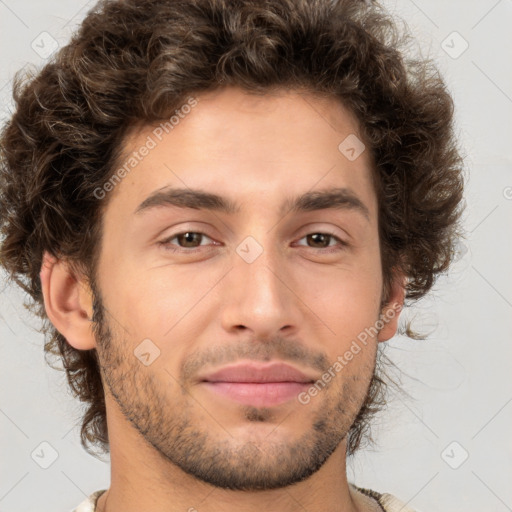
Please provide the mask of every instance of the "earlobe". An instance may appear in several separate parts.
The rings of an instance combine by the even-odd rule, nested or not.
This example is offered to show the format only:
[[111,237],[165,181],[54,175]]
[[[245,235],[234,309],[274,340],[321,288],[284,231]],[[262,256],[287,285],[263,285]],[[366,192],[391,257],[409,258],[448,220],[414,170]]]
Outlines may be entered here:
[[382,342],[387,341],[395,335],[398,329],[398,325],[399,317],[404,305],[405,295],[406,277],[402,274],[398,274],[393,281],[388,302],[381,312],[380,318],[384,325],[377,335],[377,341]]
[[40,276],[45,308],[48,318],[54,326],[66,339],[70,345],[79,350],[86,350],[96,348],[96,343],[91,323],[92,313],[92,295],[89,288],[82,280],[75,275],[68,263],[45,252],[40,272]]

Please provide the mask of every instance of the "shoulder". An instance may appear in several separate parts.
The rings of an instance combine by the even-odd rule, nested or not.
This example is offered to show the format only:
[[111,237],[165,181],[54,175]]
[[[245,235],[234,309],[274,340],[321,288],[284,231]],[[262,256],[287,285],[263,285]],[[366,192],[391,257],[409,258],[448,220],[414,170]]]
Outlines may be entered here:
[[409,507],[403,502],[394,496],[387,493],[382,493],[380,499],[379,504],[381,504],[386,512],[416,512],[411,508]]
[[89,496],[76,507],[72,512],[94,512],[96,508],[96,504],[98,499],[106,490],[106,489],[96,491]]
[[351,485],[352,487],[361,493],[374,499],[379,505],[384,512],[415,512],[412,508],[408,507],[407,504],[400,500],[392,494],[386,493],[380,493],[370,489],[361,488],[352,484]]

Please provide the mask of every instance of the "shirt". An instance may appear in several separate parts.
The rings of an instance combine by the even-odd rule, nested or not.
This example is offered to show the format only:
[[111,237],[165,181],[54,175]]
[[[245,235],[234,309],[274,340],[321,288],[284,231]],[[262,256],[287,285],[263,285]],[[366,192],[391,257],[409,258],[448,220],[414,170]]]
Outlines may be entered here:
[[[351,484],[355,489],[364,494],[375,499],[380,506],[383,512],[414,512],[414,510],[408,507],[401,501],[394,496],[388,493],[379,493],[370,489],[360,488]],[[93,493],[75,508],[72,512],[95,512],[97,500],[107,489],[99,490]]]

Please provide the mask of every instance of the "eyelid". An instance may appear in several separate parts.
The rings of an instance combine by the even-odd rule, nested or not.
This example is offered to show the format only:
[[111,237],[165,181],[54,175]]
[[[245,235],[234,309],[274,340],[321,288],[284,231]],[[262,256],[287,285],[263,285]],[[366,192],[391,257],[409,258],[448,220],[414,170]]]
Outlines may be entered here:
[[[191,229],[185,229],[172,234],[157,242],[157,245],[162,246],[165,250],[169,250],[173,252],[194,253],[202,248],[207,247],[214,245],[219,245],[219,243],[212,237],[202,231]],[[192,233],[199,234],[215,243],[213,244],[200,245],[197,247],[188,248],[177,245],[170,247],[172,245],[170,241],[177,237],[188,233]]]
[[327,235],[337,240],[340,244],[344,245],[348,245],[348,242],[341,238],[335,234],[328,231],[325,231],[320,230],[316,231],[312,231],[307,233],[303,236],[302,236],[297,240],[302,240],[308,236],[312,234],[320,234]]
[[314,234],[318,233],[327,234],[335,238],[344,243],[349,244],[352,237],[348,232],[337,226],[335,227],[331,224],[327,225],[321,222],[312,222],[301,228],[298,232],[300,236],[295,239],[301,239],[310,234]]

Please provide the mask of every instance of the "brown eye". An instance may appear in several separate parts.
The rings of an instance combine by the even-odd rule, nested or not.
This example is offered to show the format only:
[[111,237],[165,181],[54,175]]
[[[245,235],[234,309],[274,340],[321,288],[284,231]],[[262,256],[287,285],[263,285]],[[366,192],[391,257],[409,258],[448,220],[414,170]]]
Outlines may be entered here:
[[174,237],[178,240],[180,247],[197,247],[197,244],[201,242],[203,235],[202,233],[194,232],[188,232],[179,234]]
[[[315,232],[317,233],[311,233],[302,238],[301,240],[306,240],[306,245],[311,248],[316,249],[325,249],[329,247],[334,249],[338,248],[342,248],[348,245],[348,244],[336,236],[329,233]],[[304,245],[303,243],[298,245]]]
[[314,233],[306,236],[308,243],[312,243],[314,248],[323,248],[328,247],[330,242],[333,237],[330,235],[323,233]]
[[193,249],[198,249],[207,245],[212,245],[208,244],[202,243],[205,239],[213,242],[212,239],[203,233],[199,232],[192,232],[188,231],[175,234],[157,243],[166,250],[177,252],[181,249],[191,249],[191,251],[181,251],[184,252],[193,252]]

